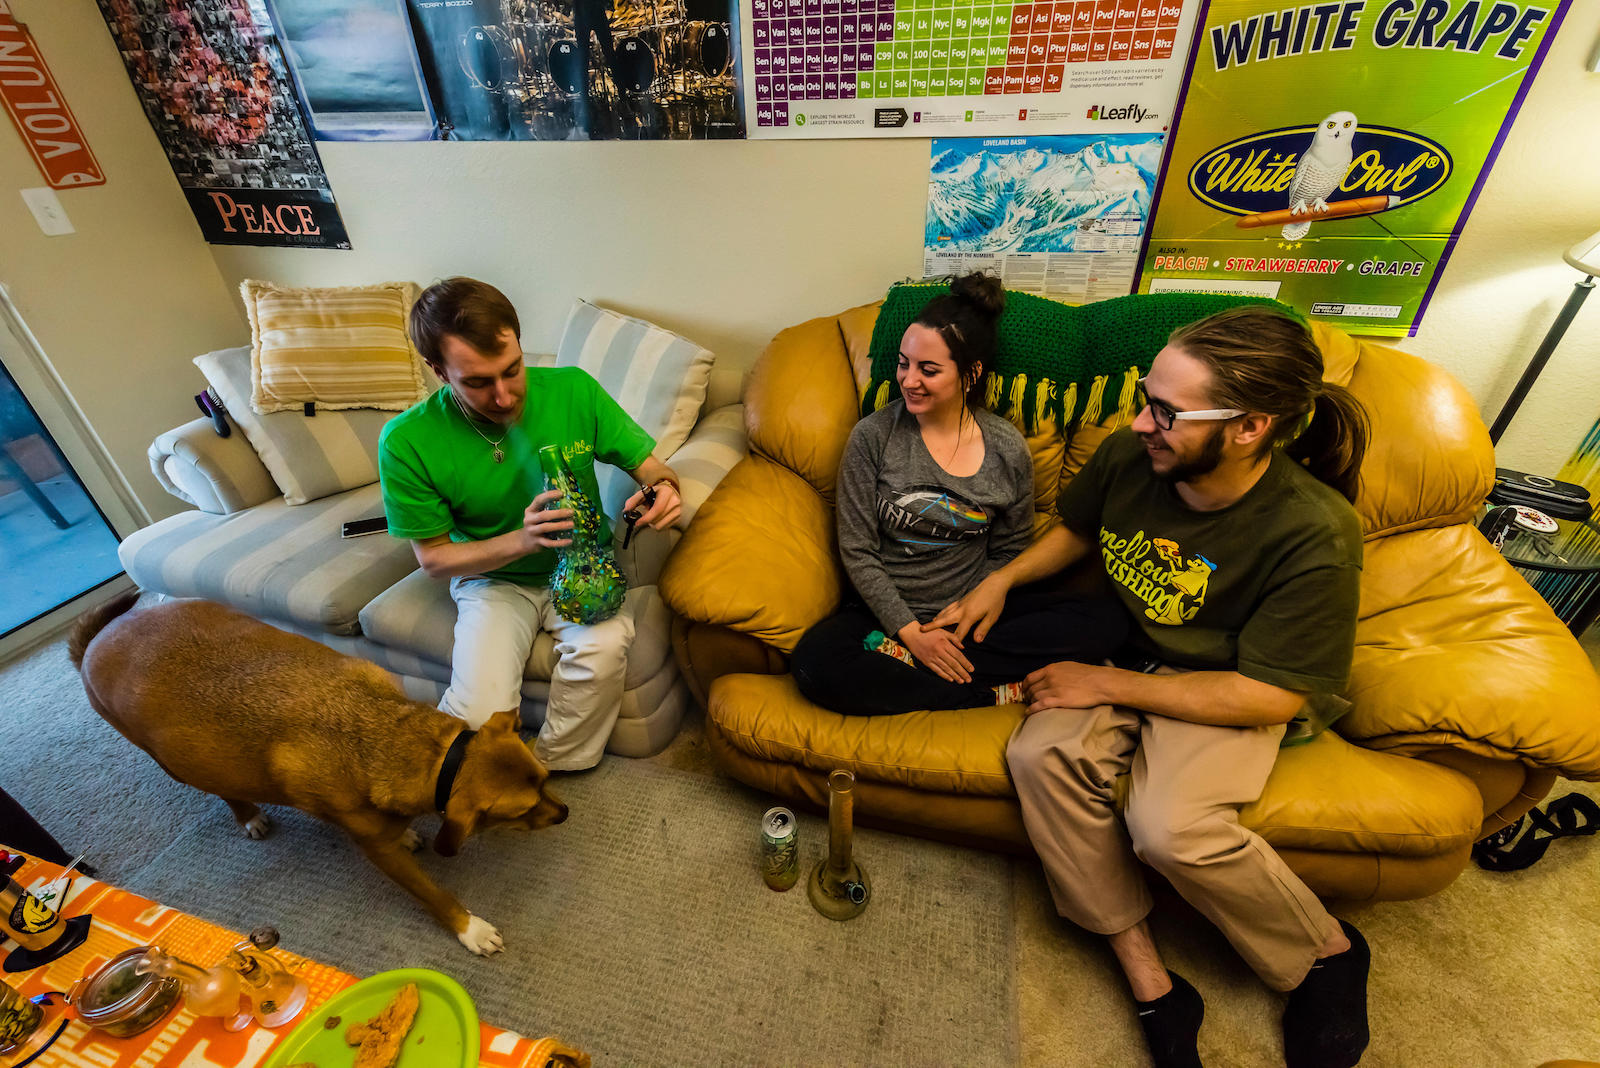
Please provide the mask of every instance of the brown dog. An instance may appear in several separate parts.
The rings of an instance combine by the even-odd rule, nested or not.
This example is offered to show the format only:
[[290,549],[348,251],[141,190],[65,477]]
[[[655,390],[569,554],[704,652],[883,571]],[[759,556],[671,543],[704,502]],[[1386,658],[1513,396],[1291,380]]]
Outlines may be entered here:
[[468,911],[424,872],[411,854],[422,843],[409,824],[436,809],[436,792],[447,795],[434,850],[451,857],[469,835],[494,826],[540,829],[565,820],[569,809],[546,790],[547,771],[517,734],[518,711],[500,712],[473,735],[459,719],[406,697],[387,673],[375,664],[342,654],[209,601],[170,601],[125,615],[139,595],[134,591],[82,615],[68,647],[94,709],[128,739],[148,753],[172,778],[224,799],[250,838],[263,838],[272,826],[257,803],[288,805],[343,828],[372,862],[414,896],[472,952],[488,956],[504,948],[496,928]]

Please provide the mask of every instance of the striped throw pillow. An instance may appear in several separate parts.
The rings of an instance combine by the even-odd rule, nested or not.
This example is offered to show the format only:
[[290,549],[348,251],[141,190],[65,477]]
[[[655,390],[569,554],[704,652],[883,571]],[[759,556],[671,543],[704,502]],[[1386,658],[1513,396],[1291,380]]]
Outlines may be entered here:
[[[677,451],[690,435],[704,400],[715,356],[708,349],[656,325],[578,300],[572,309],[556,353],[556,366],[577,366],[588,372],[657,443],[654,455],[663,459]],[[614,518],[636,486],[626,472],[601,467],[597,472],[602,509]]]
[[260,414],[302,409],[309,402],[319,409],[369,408],[401,412],[426,396],[421,360],[407,334],[407,315],[420,290],[411,282],[390,282],[361,287],[291,288],[247,278],[240,287],[252,331],[252,390],[249,405]]

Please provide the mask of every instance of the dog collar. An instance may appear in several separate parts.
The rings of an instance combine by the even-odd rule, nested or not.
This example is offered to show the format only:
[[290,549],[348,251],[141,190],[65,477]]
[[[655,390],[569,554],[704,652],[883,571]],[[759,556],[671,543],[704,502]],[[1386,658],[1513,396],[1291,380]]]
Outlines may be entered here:
[[435,803],[436,811],[443,813],[452,790],[456,775],[464,758],[466,746],[475,734],[475,730],[463,729],[452,742],[445,756],[440,770],[435,792]]

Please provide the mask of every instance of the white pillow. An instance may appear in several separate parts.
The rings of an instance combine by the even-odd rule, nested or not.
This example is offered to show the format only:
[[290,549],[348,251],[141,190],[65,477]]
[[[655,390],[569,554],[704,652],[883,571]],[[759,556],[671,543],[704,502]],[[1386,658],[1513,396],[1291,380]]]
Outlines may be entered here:
[[312,417],[295,410],[261,414],[252,409],[251,349],[244,347],[214,351],[193,359],[227,410],[227,415],[254,449],[290,505],[298,505],[378,481],[377,440],[385,423],[397,413],[378,409],[318,409]]
[[[577,366],[588,372],[613,399],[657,442],[655,456],[664,460],[684,444],[694,426],[705,396],[715,355],[708,350],[672,332],[645,321],[599,307],[580,299],[573,306],[556,354],[555,366]],[[637,486],[625,472],[601,465],[596,471],[603,511],[615,517]]]

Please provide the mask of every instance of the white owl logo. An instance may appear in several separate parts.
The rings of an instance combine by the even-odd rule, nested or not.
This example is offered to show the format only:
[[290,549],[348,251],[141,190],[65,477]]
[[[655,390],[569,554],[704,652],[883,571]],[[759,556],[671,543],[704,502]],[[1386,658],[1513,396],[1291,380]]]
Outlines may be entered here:
[[[1352,140],[1358,129],[1357,116],[1349,111],[1338,111],[1328,116],[1319,124],[1310,145],[1297,162],[1289,188],[1289,211],[1295,215],[1328,208],[1326,197],[1337,190],[1352,161]],[[1306,236],[1312,224],[1306,221],[1287,224],[1282,229],[1283,238],[1297,240]]]

